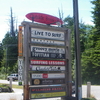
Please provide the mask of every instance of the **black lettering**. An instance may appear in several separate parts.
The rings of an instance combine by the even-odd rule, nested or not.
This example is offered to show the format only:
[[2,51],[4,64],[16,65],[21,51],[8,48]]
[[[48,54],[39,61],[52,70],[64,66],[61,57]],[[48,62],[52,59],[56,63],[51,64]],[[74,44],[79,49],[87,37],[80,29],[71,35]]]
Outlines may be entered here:
[[56,33],[52,33],[52,37],[61,37],[61,34]]
[[33,32],[35,33],[35,35],[43,36],[43,32],[37,31]]
[[47,36],[51,36],[51,33],[49,32],[45,32],[46,37]]
[[48,32],[48,36],[51,36],[51,34],[52,33]]

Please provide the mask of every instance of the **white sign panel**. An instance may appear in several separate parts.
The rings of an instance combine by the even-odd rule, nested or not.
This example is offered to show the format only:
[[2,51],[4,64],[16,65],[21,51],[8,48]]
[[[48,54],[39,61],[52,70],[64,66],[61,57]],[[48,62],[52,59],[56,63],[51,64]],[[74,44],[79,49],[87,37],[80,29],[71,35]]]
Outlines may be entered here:
[[22,85],[23,77],[22,79],[23,73],[23,59],[22,58],[18,58],[18,81],[19,85]]
[[34,73],[33,75],[32,73],[32,79],[38,79],[51,78],[55,78],[53,79],[60,78],[65,78],[65,74],[63,73],[48,73],[38,74]]
[[42,44],[55,45],[59,45],[64,46],[65,45],[64,41],[57,41],[51,40],[41,39],[31,38],[31,42],[34,43]]
[[57,31],[59,32],[55,31],[51,31],[39,29],[31,28],[31,37],[38,38],[50,39],[53,40],[51,39],[56,40],[63,40],[64,42],[65,37],[64,32],[61,32]]
[[65,70],[65,66],[42,66],[30,65],[30,66],[33,72],[34,71],[64,71]]
[[63,48],[50,47],[45,47],[35,46],[31,46],[31,50],[32,52],[36,52],[43,53],[41,52],[46,53],[56,53],[65,54],[65,49]]

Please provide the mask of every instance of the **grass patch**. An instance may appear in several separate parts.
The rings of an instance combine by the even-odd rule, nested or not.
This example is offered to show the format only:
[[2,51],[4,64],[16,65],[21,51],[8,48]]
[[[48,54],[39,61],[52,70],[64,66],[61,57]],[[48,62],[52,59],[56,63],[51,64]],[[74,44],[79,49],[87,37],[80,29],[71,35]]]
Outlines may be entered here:
[[0,88],[8,88],[9,86],[10,85],[4,84],[0,84]]
[[[23,89],[23,86],[14,85],[13,83],[12,88],[21,89]],[[9,84],[5,84],[1,83],[3,84],[0,83],[1,88],[3,86],[4,87],[5,86],[9,86]]]

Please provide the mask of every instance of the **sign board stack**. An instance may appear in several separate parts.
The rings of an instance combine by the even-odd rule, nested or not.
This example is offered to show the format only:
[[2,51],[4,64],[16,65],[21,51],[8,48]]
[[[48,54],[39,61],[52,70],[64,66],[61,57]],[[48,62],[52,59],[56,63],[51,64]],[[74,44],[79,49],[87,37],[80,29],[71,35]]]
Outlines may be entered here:
[[[24,51],[23,55],[24,59],[24,85],[29,85],[29,98],[32,99],[46,98],[59,97],[67,96],[68,95],[67,92],[68,91],[66,83],[69,81],[67,76],[68,72],[67,67],[69,67],[69,63],[68,58],[69,60],[68,43],[69,30],[64,28],[58,27],[52,27],[50,26],[33,23],[23,21],[22,24],[24,27],[24,46],[23,51]],[[30,85],[29,83],[30,81]]]

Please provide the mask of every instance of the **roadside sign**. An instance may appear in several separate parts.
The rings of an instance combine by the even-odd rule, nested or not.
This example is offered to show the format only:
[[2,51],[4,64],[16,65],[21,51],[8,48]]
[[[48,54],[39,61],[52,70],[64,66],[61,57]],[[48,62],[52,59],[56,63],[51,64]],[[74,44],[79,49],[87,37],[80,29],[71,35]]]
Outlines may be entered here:
[[64,46],[65,45],[64,41],[58,41],[52,40],[40,39],[36,38],[38,39],[34,38],[31,38],[31,43],[44,44],[51,45]]
[[[69,87],[70,85],[71,75],[70,73],[71,69],[70,64],[71,66],[70,55],[70,30],[66,28],[49,26],[47,25],[43,25],[35,23],[32,23],[24,21],[23,23],[22,21],[22,25],[24,28],[23,42],[23,46],[24,68],[24,94],[28,94],[23,96],[26,100],[31,99],[38,99],[47,98],[68,96],[69,98],[71,91],[71,87]],[[20,68],[18,70],[18,72],[20,77],[19,79],[22,84],[22,81],[23,77],[21,77],[22,73],[23,72],[19,70]],[[33,21],[33,18],[34,17],[30,16],[31,14],[28,16],[32,18],[31,20]],[[62,86],[66,86],[64,87],[62,89]],[[29,89],[31,91],[26,91]],[[35,17],[37,18],[36,15]],[[35,19],[34,21],[36,21]],[[66,73],[67,71],[67,75]],[[20,61],[19,62],[20,64]],[[58,86],[60,87],[57,87]]]
[[47,47],[35,46],[31,46],[31,52],[38,53],[56,53],[65,54],[65,49],[63,48],[51,47]]
[[31,70],[34,71],[65,71],[65,66],[40,66],[34,65],[30,65]]
[[21,85],[22,85],[23,77],[23,59],[22,58],[18,58],[18,84]]
[[46,93],[31,93],[30,98],[33,99],[46,98],[59,97],[61,97],[66,96],[66,92],[64,91],[60,92],[56,92]]
[[42,30],[44,29],[31,28],[31,38],[40,38],[45,39],[58,40],[63,40],[64,42],[65,36],[64,32],[54,31]]
[[32,74],[32,79],[42,79],[53,78],[57,79],[55,78],[65,78],[65,73],[41,73],[43,74],[39,73],[36,73]]
[[62,79],[58,78],[60,79],[32,79],[31,81],[31,85],[48,85],[61,84],[65,84],[65,79],[64,78]]
[[30,64],[33,65],[50,65],[59,66],[63,66],[67,63],[63,60],[32,60],[34,59],[30,60]]

